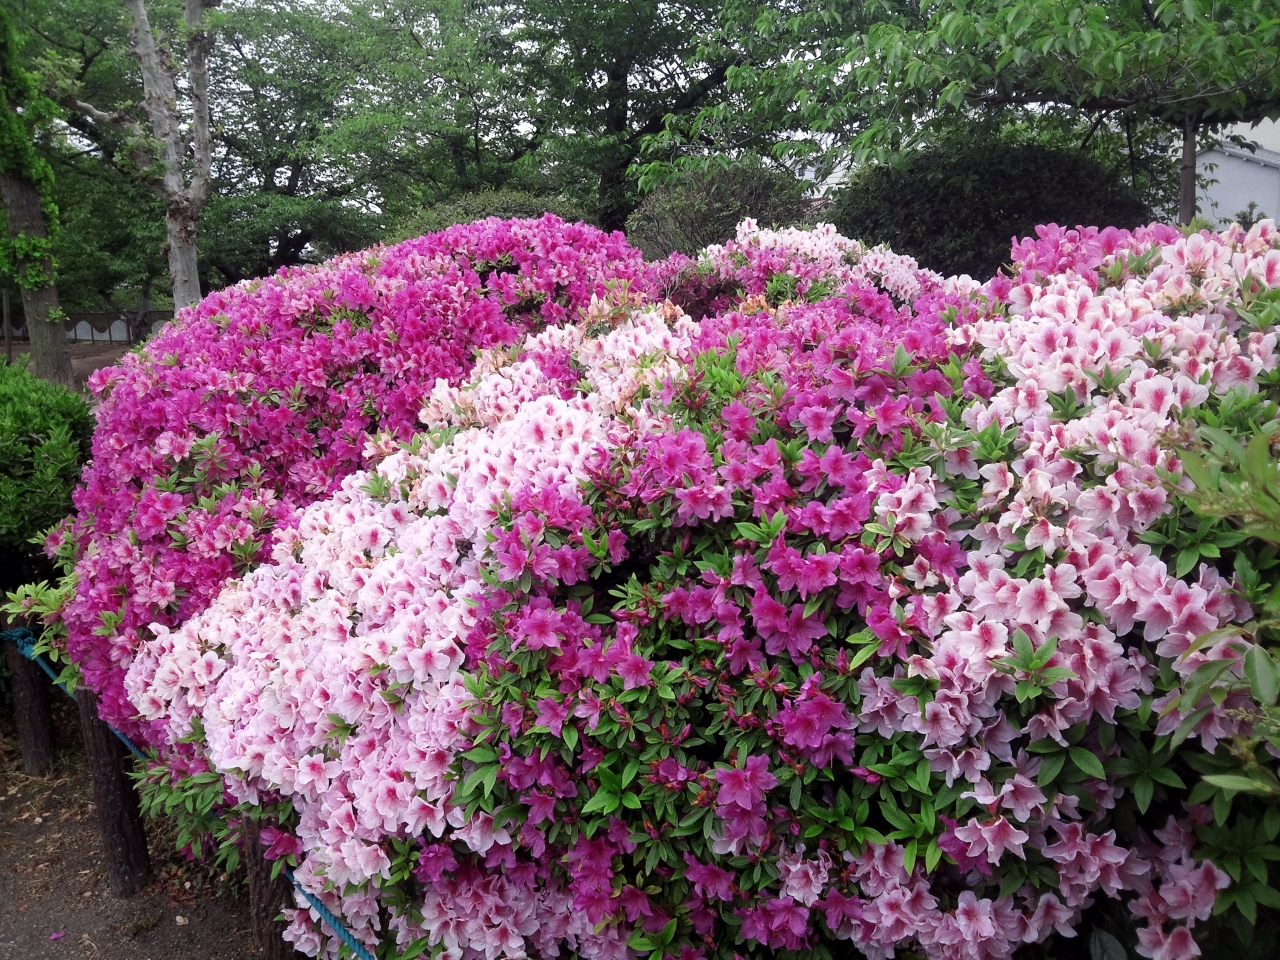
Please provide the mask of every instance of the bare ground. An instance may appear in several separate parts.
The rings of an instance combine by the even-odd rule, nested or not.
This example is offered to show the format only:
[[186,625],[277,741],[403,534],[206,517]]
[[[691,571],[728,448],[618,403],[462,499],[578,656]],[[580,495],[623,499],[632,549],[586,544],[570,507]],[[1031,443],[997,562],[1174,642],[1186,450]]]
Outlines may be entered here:
[[112,896],[107,886],[90,779],[81,748],[74,704],[55,691],[55,716],[60,750],[54,772],[40,779],[23,775],[9,715],[0,719],[0,960],[238,960],[252,957],[247,904],[237,893],[233,880],[178,857],[161,821],[148,824],[156,878],[147,889],[127,900]]

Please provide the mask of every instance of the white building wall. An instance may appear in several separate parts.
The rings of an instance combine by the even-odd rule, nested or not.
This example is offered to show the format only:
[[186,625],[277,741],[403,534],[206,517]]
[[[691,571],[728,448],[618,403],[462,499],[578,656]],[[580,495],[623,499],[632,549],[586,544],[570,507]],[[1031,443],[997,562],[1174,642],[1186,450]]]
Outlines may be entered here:
[[1258,144],[1258,149],[1252,152],[1229,144],[1201,153],[1196,164],[1200,175],[1215,181],[1200,189],[1198,199],[1200,212],[1206,219],[1226,224],[1235,219],[1237,213],[1246,210],[1251,202],[1256,204],[1256,217],[1280,218],[1280,122],[1265,121],[1253,127],[1242,125],[1229,130]]

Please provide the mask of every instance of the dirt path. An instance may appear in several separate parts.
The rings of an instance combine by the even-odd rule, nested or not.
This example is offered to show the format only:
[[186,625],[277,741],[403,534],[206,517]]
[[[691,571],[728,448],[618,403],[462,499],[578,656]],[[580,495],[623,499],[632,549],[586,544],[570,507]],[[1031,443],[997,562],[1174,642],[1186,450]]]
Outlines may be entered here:
[[22,775],[8,715],[0,719],[0,960],[239,960],[252,957],[246,902],[230,893],[217,896],[219,880],[207,870],[182,861],[167,838],[152,836],[151,854],[158,878],[146,890],[128,900],[112,897],[107,887],[89,776],[80,747],[74,706],[59,693],[56,717],[61,742],[55,771],[43,779]]

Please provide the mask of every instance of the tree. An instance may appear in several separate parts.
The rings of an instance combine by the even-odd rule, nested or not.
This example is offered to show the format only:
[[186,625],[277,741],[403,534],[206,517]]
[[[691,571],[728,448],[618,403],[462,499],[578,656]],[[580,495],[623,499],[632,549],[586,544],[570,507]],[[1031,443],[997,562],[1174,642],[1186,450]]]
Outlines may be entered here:
[[418,210],[392,227],[383,240],[390,243],[441,231],[453,225],[471,223],[491,217],[503,219],[522,218],[536,219],[549,212],[567,222],[589,222],[590,218],[586,212],[572,203],[553,196],[538,195],[514,189],[501,189],[462,194]]
[[66,310],[111,311],[128,318],[131,342],[138,342],[151,332],[148,311],[169,306],[164,203],[137,179],[107,163],[95,152],[89,153],[64,139],[50,138],[43,151],[54,171],[54,196],[60,213],[60,228],[54,240],[60,298]]
[[[1117,0],[1080,4],[1048,0],[946,0],[928,6],[888,2],[846,5],[832,3],[785,22],[780,30],[804,56],[780,56],[763,71],[745,71],[730,78],[736,93],[752,92],[763,106],[743,122],[779,122],[779,104],[789,107],[786,122],[804,132],[783,147],[794,152],[801,145],[818,146],[830,159],[885,159],[908,146],[985,115],[1037,115],[1053,108],[1074,111],[1096,124],[1124,117],[1158,121],[1181,135],[1180,216],[1185,223],[1194,215],[1196,137],[1230,123],[1280,115],[1280,7],[1263,0]],[[864,29],[844,29],[860,10],[872,13]],[[815,49],[808,36],[818,23],[829,41]]]
[[106,111],[72,94],[63,102],[92,121],[94,139],[109,142],[112,133],[125,136],[128,154],[139,177],[156,191],[165,203],[169,262],[175,308],[199,301],[201,294],[198,271],[196,222],[210,188],[213,146],[209,105],[208,57],[213,45],[213,32],[207,20],[206,11],[221,4],[221,0],[183,0],[181,24],[177,32],[184,36],[182,88],[190,109],[190,128],[179,102],[178,61],[150,21],[144,0],[123,0],[129,17],[132,51],[138,61],[144,94],[140,110],[146,115],[146,125],[129,110]]
[[219,26],[219,42],[210,59],[210,98],[217,106],[213,168],[214,180],[203,228],[202,275],[212,282],[235,282],[341,251],[366,246],[378,237],[383,220],[377,176],[381,152],[375,158],[350,127],[360,111],[359,99],[371,85],[382,85],[390,52],[384,44],[369,41],[348,14],[273,0],[230,7]]
[[52,117],[52,103],[40,94],[34,79],[20,64],[20,42],[9,12],[0,8],[0,94],[5,102],[0,115],[0,192],[8,234],[7,242],[0,243],[0,273],[11,277],[20,287],[32,355],[32,372],[39,377],[75,388],[54,278],[54,265],[50,235],[57,222],[57,211],[52,200],[52,170],[37,154],[33,143],[35,131]]
[[718,29],[721,4],[712,0],[597,2],[593,0],[552,0],[521,5],[519,26],[512,32],[522,53],[521,81],[537,94],[533,120],[535,130],[543,130],[544,149],[562,170],[561,183],[590,185],[594,203],[604,229],[621,229],[640,198],[630,169],[639,158],[645,138],[662,132],[668,117],[688,116],[717,99],[737,54],[731,46],[716,47],[713,56],[703,56],[702,43]]

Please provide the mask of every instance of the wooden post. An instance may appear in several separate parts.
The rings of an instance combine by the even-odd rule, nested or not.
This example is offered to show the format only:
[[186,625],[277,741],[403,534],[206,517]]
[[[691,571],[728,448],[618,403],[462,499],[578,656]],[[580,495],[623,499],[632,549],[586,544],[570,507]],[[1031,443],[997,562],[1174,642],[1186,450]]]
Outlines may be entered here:
[[77,696],[86,751],[94,786],[94,798],[98,811],[110,888],[115,895],[125,897],[133,895],[147,885],[151,876],[151,866],[137,792],[127,774],[132,758],[123,744],[98,715],[96,695],[86,687],[80,687]]
[[267,960],[301,960],[301,956],[282,935],[288,924],[276,918],[284,908],[293,905],[292,885],[282,871],[275,880],[271,879],[272,863],[267,860],[260,838],[260,825],[247,816],[244,820],[244,857],[249,888],[250,918],[255,957]]
[[26,773],[35,777],[44,776],[51,767],[54,753],[52,720],[48,696],[49,683],[37,664],[26,658],[13,643],[3,643],[10,676],[10,686],[13,697],[18,738]]

